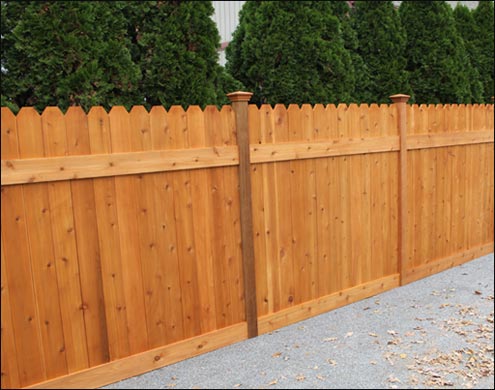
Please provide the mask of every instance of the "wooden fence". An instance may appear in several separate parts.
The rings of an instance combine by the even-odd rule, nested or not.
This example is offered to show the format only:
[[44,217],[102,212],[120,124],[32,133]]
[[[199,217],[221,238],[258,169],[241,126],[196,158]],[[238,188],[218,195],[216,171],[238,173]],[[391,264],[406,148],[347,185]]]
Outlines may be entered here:
[[393,105],[248,106],[249,93],[231,93],[232,106],[199,108],[155,107],[149,112],[138,106],[129,111],[115,106],[108,114],[99,106],[86,113],[72,106],[64,116],[58,108],[48,108],[40,115],[32,108],[22,108],[17,115],[2,107],[1,130],[2,152],[2,243],[1,247],[2,305],[2,387],[65,388],[97,387],[252,337],[438,272],[493,251],[494,136],[493,105],[406,105],[407,97],[395,96]]

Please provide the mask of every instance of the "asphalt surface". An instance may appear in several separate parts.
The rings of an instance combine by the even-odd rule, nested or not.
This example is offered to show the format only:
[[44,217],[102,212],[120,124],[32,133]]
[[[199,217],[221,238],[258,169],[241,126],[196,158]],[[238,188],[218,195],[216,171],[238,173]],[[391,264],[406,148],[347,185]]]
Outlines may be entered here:
[[274,389],[311,388],[353,389],[422,388],[467,388],[494,389],[494,253],[415,282],[255,338],[251,339],[138,376],[109,385],[104,389],[189,389],[260,388]]

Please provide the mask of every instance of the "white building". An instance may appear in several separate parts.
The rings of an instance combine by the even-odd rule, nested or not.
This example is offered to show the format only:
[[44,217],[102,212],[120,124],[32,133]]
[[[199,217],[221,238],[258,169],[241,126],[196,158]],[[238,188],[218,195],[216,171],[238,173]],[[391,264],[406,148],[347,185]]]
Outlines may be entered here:
[[[232,40],[232,36],[239,22],[239,12],[246,1],[212,1],[213,7],[215,8],[215,12],[212,17],[216,24],[221,38],[221,47],[219,51],[219,61],[221,65],[225,65],[226,61],[225,54],[225,49],[230,41]],[[471,8],[475,8],[479,1],[446,1],[454,8],[458,2]],[[394,1],[395,5],[399,5],[402,1]]]

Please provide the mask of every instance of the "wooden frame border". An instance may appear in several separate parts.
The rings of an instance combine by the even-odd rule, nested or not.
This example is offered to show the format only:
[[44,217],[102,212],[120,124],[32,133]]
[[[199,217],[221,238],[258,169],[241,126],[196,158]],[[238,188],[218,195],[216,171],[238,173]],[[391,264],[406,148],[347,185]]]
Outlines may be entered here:
[[25,387],[29,389],[71,389],[96,388],[178,362],[188,358],[202,354],[247,339],[247,329],[246,322],[238,324],[161,347],[80,371],[68,375]]
[[489,130],[482,131],[462,132],[443,133],[421,134],[407,135],[407,149],[410,150],[426,148],[430,148],[463,145],[485,143],[494,142],[494,132]]
[[405,270],[402,279],[403,284],[407,284],[443,271],[465,263],[469,261],[493,252],[494,250],[494,242],[475,247],[453,255],[435,260],[423,265],[408,269]]
[[388,137],[358,138],[359,139],[348,138],[336,139],[329,141],[305,142],[307,143],[292,142],[272,144],[254,145],[250,145],[252,159],[251,163],[261,163],[282,161],[324,157],[328,157],[359,154],[396,151],[399,150],[399,136],[390,136]]
[[383,292],[399,286],[399,274],[394,274],[384,277],[368,282],[325,296],[273,313],[263,316],[258,319],[258,324],[260,335],[274,330],[315,316],[360,300]]
[[5,160],[1,160],[1,184],[5,185],[31,183],[90,178],[157,172],[238,165],[239,161],[237,146],[217,146],[207,148],[149,151],[91,155],[86,155]]

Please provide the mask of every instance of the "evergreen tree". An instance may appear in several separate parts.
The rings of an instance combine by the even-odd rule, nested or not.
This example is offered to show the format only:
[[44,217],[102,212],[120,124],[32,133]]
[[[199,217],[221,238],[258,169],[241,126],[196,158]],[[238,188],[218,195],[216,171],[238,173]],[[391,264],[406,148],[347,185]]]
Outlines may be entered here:
[[350,53],[353,71],[351,75],[354,77],[354,84],[352,90],[350,91],[351,97],[351,101],[359,103],[367,101],[362,92],[370,89],[370,76],[368,67],[358,50],[359,43],[357,34],[352,25],[352,12],[348,1],[338,1],[331,1],[330,4],[333,14],[338,18],[341,25],[341,29],[345,48]]
[[494,5],[493,1],[479,1],[477,8],[473,11],[473,15],[477,29],[477,39],[472,42],[478,48],[478,59],[477,64],[482,84],[483,84],[484,102],[489,103],[493,101],[490,98],[494,96],[494,15]]
[[282,103],[323,103],[349,101],[354,84],[353,69],[350,54],[345,48],[338,18],[333,15],[331,2],[307,1],[288,2],[282,1],[247,1],[241,11],[239,24],[227,49],[227,70],[245,85],[247,89],[254,93],[253,100],[256,104],[267,103],[271,104]]
[[389,102],[389,95],[400,93],[411,94],[407,76],[405,52],[406,38],[398,13],[395,8],[392,1],[355,1],[352,16],[352,24],[358,39],[357,52],[365,60],[369,77],[369,83],[358,88],[361,101],[370,103],[374,102],[383,103]]
[[56,105],[64,109],[71,105],[80,105],[86,108],[95,105],[131,104],[133,89],[139,77],[139,70],[133,63],[128,49],[129,43],[126,37],[126,21],[120,11],[121,4],[108,2],[32,1],[28,2],[2,2],[2,85],[3,103],[20,106],[34,106],[40,110],[49,105]]
[[191,1],[146,1],[142,2],[127,2],[124,8],[124,14],[129,23],[129,33],[132,43],[132,58],[141,69],[142,77],[138,89],[139,95],[144,98],[147,106],[162,105],[168,107],[172,105],[181,105],[185,108],[189,105],[221,104],[227,102],[226,93],[240,88],[218,63],[217,49],[220,45],[220,38],[215,23],[210,17],[215,12],[210,1],[195,2]]
[[406,31],[406,54],[407,62],[406,69],[409,73],[409,81],[417,103],[469,103],[473,100],[468,75],[468,69],[469,65],[463,41],[456,30],[452,8],[444,1],[403,1],[399,8],[402,23]]
[[465,45],[466,51],[470,65],[468,69],[468,75],[470,82],[471,93],[474,102],[482,102],[483,98],[483,85],[480,79],[479,69],[480,67],[479,61],[480,57],[479,50],[475,43],[478,41],[478,29],[475,23],[472,13],[469,8],[461,4],[458,4],[454,10],[454,16],[456,24],[456,28],[459,34],[463,39]]

